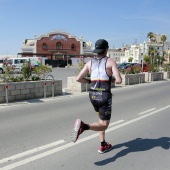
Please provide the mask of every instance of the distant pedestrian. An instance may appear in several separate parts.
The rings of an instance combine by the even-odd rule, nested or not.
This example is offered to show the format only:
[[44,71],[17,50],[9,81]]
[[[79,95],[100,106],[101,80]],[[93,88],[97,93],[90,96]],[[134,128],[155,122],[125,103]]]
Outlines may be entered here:
[[[85,123],[79,119],[76,120],[74,126],[71,137],[73,142],[76,142],[79,136],[83,131],[88,130],[99,131],[99,133],[101,145],[98,151],[99,153],[103,153],[112,149],[112,145],[106,142],[105,139],[105,130],[107,129],[110,122],[111,116],[112,104],[111,83],[115,83],[120,84],[122,81],[122,79],[119,72],[117,68],[116,62],[113,59],[106,56],[109,47],[107,41],[103,39],[100,39],[96,41],[94,53],[98,53],[96,54],[98,55],[91,60],[87,62],[77,77],[77,81],[81,83],[90,83],[89,97],[94,109],[98,114],[99,118],[99,122],[88,124]],[[85,78],[87,74],[88,72],[90,75],[90,80],[89,80]]]

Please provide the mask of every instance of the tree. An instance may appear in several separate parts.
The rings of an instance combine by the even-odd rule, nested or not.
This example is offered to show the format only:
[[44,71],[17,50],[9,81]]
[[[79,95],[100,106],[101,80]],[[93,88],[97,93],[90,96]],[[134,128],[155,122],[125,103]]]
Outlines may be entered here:
[[133,61],[133,57],[129,57],[128,60],[128,62],[132,62]]
[[149,32],[147,35],[147,37],[151,40],[149,41],[153,42],[155,41],[155,37],[153,32]]
[[144,58],[145,63],[150,63],[150,59],[149,56],[145,55]]
[[167,39],[166,35],[163,34],[161,37],[161,40],[163,44],[163,59],[164,57],[164,43],[165,43]]
[[149,49],[148,54],[150,57],[151,64],[153,64],[153,63],[155,59],[155,52],[156,52],[154,47],[152,45]]

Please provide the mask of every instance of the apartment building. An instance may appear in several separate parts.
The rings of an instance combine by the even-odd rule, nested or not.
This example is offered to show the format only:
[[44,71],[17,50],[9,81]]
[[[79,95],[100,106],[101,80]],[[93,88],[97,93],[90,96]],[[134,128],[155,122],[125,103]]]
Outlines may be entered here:
[[125,54],[125,51],[122,49],[108,49],[108,51],[107,56],[114,59],[116,62],[117,63],[121,63],[121,59],[124,58]]

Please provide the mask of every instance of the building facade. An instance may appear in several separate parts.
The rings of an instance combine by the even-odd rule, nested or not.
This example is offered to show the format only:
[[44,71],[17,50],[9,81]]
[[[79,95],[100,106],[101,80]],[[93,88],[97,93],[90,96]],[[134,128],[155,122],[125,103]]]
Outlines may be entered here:
[[27,56],[32,57],[36,56],[37,57],[41,57],[47,60],[55,61],[56,60],[71,60],[71,58],[80,58],[80,56],[87,57],[92,57],[94,56],[92,47],[92,43],[89,41],[84,41],[82,37],[80,37],[74,36],[68,33],[60,31],[53,31],[55,32],[50,32],[46,34],[38,36],[37,38],[36,34],[33,39],[25,39],[22,45],[21,52],[17,54],[23,56],[21,57],[25,57]]
[[117,49],[108,49],[108,51],[107,56],[114,59],[116,62],[116,63],[120,64],[118,63],[121,63],[121,57],[122,59],[125,55],[125,51],[120,49],[119,50]]

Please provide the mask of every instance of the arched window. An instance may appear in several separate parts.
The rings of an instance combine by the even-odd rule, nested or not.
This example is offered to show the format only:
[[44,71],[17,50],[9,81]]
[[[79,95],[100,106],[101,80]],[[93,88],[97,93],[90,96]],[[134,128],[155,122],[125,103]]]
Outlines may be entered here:
[[62,43],[61,42],[57,42],[56,45],[56,49],[62,49]]
[[76,48],[76,47],[73,43],[71,46],[72,51],[73,50],[77,49]]
[[43,49],[47,49],[47,44],[45,43],[43,43],[42,46]]

